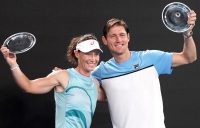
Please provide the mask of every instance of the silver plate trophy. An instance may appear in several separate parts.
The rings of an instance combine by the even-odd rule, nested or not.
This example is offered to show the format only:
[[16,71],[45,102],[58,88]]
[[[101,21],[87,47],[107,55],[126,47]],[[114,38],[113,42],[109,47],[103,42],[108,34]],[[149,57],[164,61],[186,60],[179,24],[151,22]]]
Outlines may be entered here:
[[186,5],[182,3],[178,2],[172,2],[165,6],[162,12],[162,20],[165,26],[170,30],[174,32],[181,33],[185,32],[186,31],[190,28],[190,25],[187,24],[188,19],[188,15],[191,9]]
[[9,48],[7,49],[11,50],[9,51],[16,54],[23,53],[29,50],[35,45],[36,41],[36,39],[34,35],[30,33],[26,32],[19,32],[21,33],[17,33],[10,36],[4,41],[3,45],[7,47]]

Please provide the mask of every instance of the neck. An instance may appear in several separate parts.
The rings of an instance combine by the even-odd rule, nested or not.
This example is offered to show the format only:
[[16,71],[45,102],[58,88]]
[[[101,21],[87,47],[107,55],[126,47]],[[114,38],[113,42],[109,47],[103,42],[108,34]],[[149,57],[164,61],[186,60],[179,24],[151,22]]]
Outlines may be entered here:
[[85,71],[82,69],[78,67],[77,67],[74,69],[82,75],[88,77],[90,76],[90,73]]
[[114,55],[113,53],[113,56],[116,62],[120,64],[120,63],[124,63],[123,62],[128,60],[130,58],[131,54],[131,52],[129,50],[123,54],[118,55],[120,54],[117,55],[117,54]]

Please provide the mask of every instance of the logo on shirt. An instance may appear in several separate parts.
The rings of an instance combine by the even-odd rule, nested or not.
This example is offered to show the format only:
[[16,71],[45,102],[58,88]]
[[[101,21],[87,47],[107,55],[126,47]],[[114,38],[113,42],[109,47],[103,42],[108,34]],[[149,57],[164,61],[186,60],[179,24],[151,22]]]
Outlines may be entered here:
[[134,67],[134,69],[139,69],[139,64],[135,64]]

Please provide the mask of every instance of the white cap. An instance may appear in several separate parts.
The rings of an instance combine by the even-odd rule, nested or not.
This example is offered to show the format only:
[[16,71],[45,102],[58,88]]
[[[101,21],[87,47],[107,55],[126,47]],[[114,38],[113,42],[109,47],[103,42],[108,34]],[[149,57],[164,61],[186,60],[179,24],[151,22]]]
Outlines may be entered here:
[[99,44],[96,40],[92,39],[88,40],[86,40],[77,44],[76,49],[76,50],[80,50],[82,52],[86,53],[96,49],[101,51],[102,52],[103,52],[100,48]]

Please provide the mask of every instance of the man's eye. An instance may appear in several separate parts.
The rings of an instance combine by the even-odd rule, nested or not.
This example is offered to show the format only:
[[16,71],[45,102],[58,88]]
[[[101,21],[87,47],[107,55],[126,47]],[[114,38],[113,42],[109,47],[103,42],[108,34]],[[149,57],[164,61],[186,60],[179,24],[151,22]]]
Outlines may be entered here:
[[124,34],[119,35],[122,37],[123,37],[127,36]]

